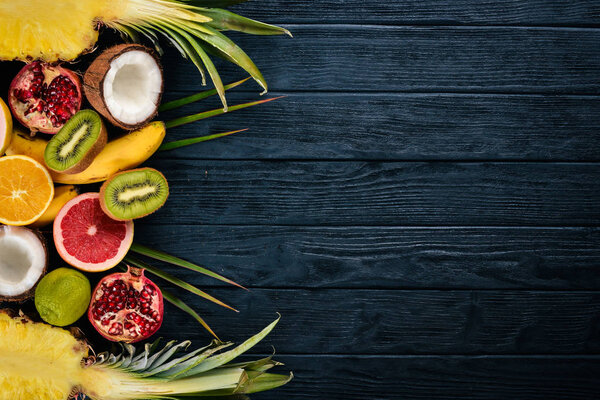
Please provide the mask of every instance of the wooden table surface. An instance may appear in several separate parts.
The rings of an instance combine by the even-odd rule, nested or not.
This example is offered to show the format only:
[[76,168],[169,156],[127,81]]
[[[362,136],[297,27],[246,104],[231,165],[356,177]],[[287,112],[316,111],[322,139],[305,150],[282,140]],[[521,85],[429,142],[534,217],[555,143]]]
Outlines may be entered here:
[[[231,35],[252,56],[270,84],[270,95],[286,95],[286,99],[168,131],[168,140],[249,127],[247,133],[160,154],[147,164],[163,170],[172,188],[166,207],[136,224],[136,240],[207,266],[251,288],[249,293],[180,269],[165,268],[240,309],[238,315],[183,292],[179,294],[199,311],[223,339],[239,341],[256,332],[281,313],[280,326],[251,353],[268,355],[275,346],[283,372],[293,370],[296,378],[283,389],[253,396],[256,400],[407,399],[587,399],[600,398],[600,2],[596,0],[312,0],[255,0],[232,8],[244,15],[290,28],[295,38]],[[171,48],[165,53],[166,100],[201,90],[199,74]],[[168,305],[161,336],[205,344],[210,337],[185,314]],[[248,83],[228,95],[231,104],[258,98],[259,86]],[[244,72],[222,63],[219,68],[226,83],[244,77]],[[184,108],[181,115],[219,106],[216,98]]]
[[[242,340],[282,313],[281,325],[253,352],[267,355],[275,345],[277,356],[297,378],[285,388],[253,397],[266,399],[588,399],[600,397],[600,87],[600,3],[596,0],[394,0],[385,2],[370,0],[255,0],[233,8],[245,15],[289,27],[295,38],[233,35],[254,59],[270,84],[270,95],[287,95],[284,100],[169,131],[172,139],[248,127],[246,134],[163,154],[150,163],[164,170],[173,190],[166,208],[137,225],[138,240],[212,267],[251,288],[249,294],[182,271],[173,271],[239,308],[239,315],[185,295],[225,339]],[[174,52],[166,53],[167,99],[200,90],[197,71]],[[201,328],[178,311],[171,312],[162,335],[208,341]],[[258,86],[249,83],[229,96],[231,103],[257,98]],[[227,65],[221,68],[225,82],[244,77],[241,71]],[[184,113],[219,105],[217,100],[189,107]]]

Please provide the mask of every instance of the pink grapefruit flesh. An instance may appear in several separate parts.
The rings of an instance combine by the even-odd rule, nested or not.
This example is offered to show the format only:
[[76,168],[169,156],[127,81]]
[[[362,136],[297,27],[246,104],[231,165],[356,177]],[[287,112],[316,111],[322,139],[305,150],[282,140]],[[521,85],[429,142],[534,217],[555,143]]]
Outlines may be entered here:
[[105,214],[100,205],[99,193],[85,193],[74,198],[64,205],[55,219],[53,229],[54,242],[59,255],[69,264],[83,271],[94,272],[104,271],[114,267],[124,258],[132,243],[133,237],[133,221],[115,221]]

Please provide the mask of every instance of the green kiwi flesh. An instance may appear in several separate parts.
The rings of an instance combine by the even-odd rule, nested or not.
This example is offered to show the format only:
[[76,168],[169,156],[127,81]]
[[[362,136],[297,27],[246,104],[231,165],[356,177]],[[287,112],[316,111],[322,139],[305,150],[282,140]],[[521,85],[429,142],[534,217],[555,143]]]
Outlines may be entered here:
[[140,168],[119,173],[114,175],[103,183],[100,192],[100,204],[105,213],[112,218],[118,220],[129,220],[139,218],[145,216],[154,212],[164,204],[169,194],[169,190],[167,181],[163,174],[152,168]]
[[107,135],[105,127],[98,113],[92,110],[81,110],[71,117],[59,131],[51,138],[46,147],[44,154],[44,159],[47,167],[53,171],[70,174],[78,173],[86,169],[92,162],[95,157],[104,147],[107,141]]

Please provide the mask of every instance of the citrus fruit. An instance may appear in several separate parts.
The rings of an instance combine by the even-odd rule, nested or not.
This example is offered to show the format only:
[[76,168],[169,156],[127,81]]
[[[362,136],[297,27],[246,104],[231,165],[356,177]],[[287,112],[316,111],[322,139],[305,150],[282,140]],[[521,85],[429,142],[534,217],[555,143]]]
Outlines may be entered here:
[[47,323],[58,326],[64,326],[69,325],[77,321],[87,310],[91,297],[91,288],[89,280],[80,272],[69,268],[58,268],[43,277],[39,283],[35,291],[35,305],[42,319]]
[[41,164],[29,157],[21,155],[0,157],[0,211],[0,223],[8,225],[26,225],[34,222],[46,211],[52,201],[54,194],[54,187],[50,174]]
[[105,271],[117,265],[125,256],[133,241],[133,221],[115,221],[105,214],[100,205],[99,193],[86,193],[76,197],[65,204],[55,219],[53,227],[54,242],[59,255],[69,264],[81,270],[92,272]]
[[0,156],[4,154],[10,143],[12,136],[13,123],[11,114],[5,102],[0,98]]

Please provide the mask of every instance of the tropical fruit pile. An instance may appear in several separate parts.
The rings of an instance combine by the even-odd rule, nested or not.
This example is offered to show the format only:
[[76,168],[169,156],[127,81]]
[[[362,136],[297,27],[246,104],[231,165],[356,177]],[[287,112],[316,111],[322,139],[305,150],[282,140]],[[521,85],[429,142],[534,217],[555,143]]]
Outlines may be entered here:
[[[42,322],[32,322],[27,316],[0,307],[0,398],[63,400],[84,394],[96,400],[171,399],[193,396],[229,396],[266,390],[286,384],[292,376],[265,373],[278,364],[269,358],[232,365],[231,361],[266,336],[278,321],[233,350],[221,351],[227,347],[193,309],[149,278],[148,273],[226,308],[234,308],[151,264],[156,259],[241,287],[236,283],[201,266],[134,242],[134,220],[148,216],[167,204],[170,186],[163,172],[141,165],[157,151],[165,151],[233,134],[241,130],[163,143],[167,129],[231,111],[275,100],[269,99],[227,107],[225,91],[242,84],[246,79],[224,86],[208,54],[213,54],[239,65],[266,90],[266,82],[248,56],[221,32],[231,29],[256,34],[289,34],[285,29],[250,20],[219,8],[241,1],[109,0],[65,0],[49,8],[44,0],[25,0],[21,2],[0,2],[0,61],[17,59],[28,62],[13,78],[5,101],[0,98],[0,301],[15,305],[32,300]],[[205,68],[216,88],[161,105],[164,83],[157,32],[161,33],[198,67],[204,80]],[[157,341],[138,351],[130,344],[151,338],[161,327],[164,319],[165,301],[186,312],[216,338],[211,345],[186,353],[189,342],[168,342],[162,349]],[[106,49],[83,71],[74,71],[57,60],[69,61],[94,48],[101,26],[117,29],[130,39],[146,38],[156,50],[137,43],[120,44]],[[107,340],[122,343],[123,354],[88,356],[89,346],[62,328],[78,322],[86,314],[88,324]],[[205,98],[218,94],[224,107],[164,122],[155,120],[156,115]],[[49,251],[55,250],[65,264],[49,265]],[[93,291],[88,278],[91,273],[104,273]]]

